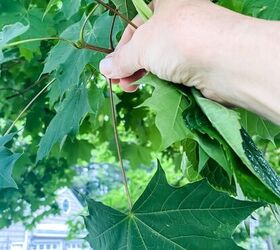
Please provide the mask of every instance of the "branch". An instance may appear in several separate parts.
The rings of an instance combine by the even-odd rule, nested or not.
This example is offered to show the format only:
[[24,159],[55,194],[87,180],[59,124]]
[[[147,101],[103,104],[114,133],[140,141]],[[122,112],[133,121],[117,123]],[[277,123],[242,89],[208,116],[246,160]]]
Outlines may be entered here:
[[8,129],[4,135],[4,136],[10,133],[13,128],[14,127],[16,123],[28,109],[38,98],[55,80],[54,78],[53,80],[52,80],[37,94],[25,107],[17,117],[12,124]]
[[2,88],[0,88],[0,91],[12,91],[18,93],[14,95],[18,95],[16,96],[21,95],[22,95],[22,92],[21,91],[10,87],[5,87],[7,88],[4,87]]
[[137,25],[136,25],[130,20],[125,16],[117,10],[113,8],[109,5],[105,3],[101,0],[93,0],[97,2],[107,9],[113,12],[115,15],[120,16],[120,17],[134,28],[136,29],[138,28]]
[[81,44],[81,47],[78,47],[78,49],[86,49],[98,52],[105,54],[109,54],[113,52],[113,50],[105,48],[98,47],[87,43]]
[[69,43],[73,46],[75,46],[75,43],[69,40],[59,37],[45,37],[41,38],[35,38],[23,40],[15,42],[9,43],[3,46],[3,48],[7,48],[16,46],[27,43],[39,41],[44,41],[53,40],[64,41]]
[[87,49],[102,53],[107,54],[111,53],[112,51],[108,49],[95,46],[86,43],[76,42],[78,43],[59,37],[47,37],[43,38],[36,38],[24,40],[19,41],[7,44],[2,47],[4,48],[8,48],[16,46],[27,43],[39,41],[43,41],[54,40],[63,41],[68,43],[74,47],[78,49]]
[[[117,125],[116,112],[117,114],[116,109],[114,101],[113,92],[112,81],[113,80],[109,79],[109,87],[110,101],[112,117],[112,120],[114,135],[117,151],[120,166],[121,170],[122,178],[126,195],[127,196],[128,204],[130,211],[132,208],[132,201],[131,196],[129,191],[127,178],[121,152],[121,147],[118,130]],[[110,33],[110,41],[111,49],[114,50],[114,48],[112,36],[116,18],[116,13],[115,15],[112,22]]]
[[39,84],[44,80],[47,79],[48,75],[45,75],[45,76],[38,80],[34,83],[26,88],[20,91],[18,89],[17,93],[18,91],[18,94],[14,94],[5,98],[7,100],[14,98],[21,95],[22,96],[29,91],[34,87]]
[[112,25],[111,26],[109,38],[110,42],[110,46],[112,50],[116,49],[114,48],[113,37],[113,33],[116,19],[117,15],[115,14],[113,18]]

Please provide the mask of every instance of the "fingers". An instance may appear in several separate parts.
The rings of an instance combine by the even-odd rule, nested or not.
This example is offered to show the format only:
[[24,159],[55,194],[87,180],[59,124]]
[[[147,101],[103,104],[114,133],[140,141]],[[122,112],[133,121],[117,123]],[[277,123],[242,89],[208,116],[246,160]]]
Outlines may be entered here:
[[[116,48],[117,49],[121,47],[125,44],[130,41],[133,35],[136,30],[135,28],[130,25],[128,25],[125,30],[120,41],[119,42]],[[141,26],[144,22],[143,21],[139,15],[137,15],[132,21],[137,27]],[[152,10],[154,9],[154,5],[153,2],[149,4],[149,5]]]
[[[135,28],[130,25],[128,25],[125,30],[120,41],[119,42],[116,48],[116,50],[124,45],[130,41],[133,35],[136,30]],[[132,21],[137,27],[141,26],[143,23],[142,18],[141,20],[140,16],[136,16]]]
[[128,77],[132,75],[141,68],[141,67],[138,62],[139,62],[139,58],[140,56],[139,51],[135,43],[129,42],[129,43],[125,45],[120,49],[112,54],[101,61],[100,66],[100,72],[108,78],[111,79],[119,79]]
[[[129,84],[140,79],[146,73],[145,70],[141,70],[141,67],[139,63],[141,54],[140,51],[141,44],[138,40],[142,37],[138,35],[138,39],[132,39],[136,31],[138,33],[140,32],[133,27],[134,26],[128,25],[126,28],[120,41],[116,48],[115,52],[107,56],[100,64],[100,72],[108,78],[112,79],[112,83],[119,84],[122,89],[127,92],[133,92],[137,90],[137,86],[133,85]],[[140,16],[136,16],[132,21],[138,28],[143,24],[143,22]],[[149,7],[153,8],[153,3],[151,3]]]
[[144,68],[142,64],[144,64],[145,60],[145,44],[149,37],[149,32],[152,28],[147,28],[148,23],[143,25],[139,28],[135,32],[131,40],[122,46],[102,60],[100,64],[100,72],[108,78],[113,79],[119,79],[126,78],[132,75],[140,69]]
[[112,79],[112,84],[119,84],[120,80],[118,79]]
[[146,71],[142,69],[138,71],[131,76],[126,78],[121,79],[119,83],[119,86],[126,92],[135,92],[138,88],[138,86],[136,85],[131,85],[131,83],[133,83],[137,81],[143,77],[146,73]]

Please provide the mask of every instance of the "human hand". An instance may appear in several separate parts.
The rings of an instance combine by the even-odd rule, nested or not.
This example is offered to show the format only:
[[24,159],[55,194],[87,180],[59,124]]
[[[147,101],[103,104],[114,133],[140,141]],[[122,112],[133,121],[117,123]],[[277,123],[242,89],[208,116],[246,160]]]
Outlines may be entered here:
[[194,86],[201,91],[204,96],[219,102],[242,107],[258,113],[279,124],[280,89],[279,82],[280,74],[279,67],[280,55],[273,51],[280,51],[279,39],[280,35],[280,22],[265,21],[245,16],[218,6],[207,0],[154,0],[152,6],[155,13],[150,20],[143,24],[138,16],[133,22],[140,27],[136,30],[128,26],[115,52],[107,56],[100,64],[100,72],[120,85],[127,92],[134,92],[138,87],[129,84],[139,79],[148,71],[156,75],[160,78],[174,83],[183,84],[190,87]]
[[169,0],[159,0],[153,2],[154,15],[147,23],[143,24],[139,16],[133,22],[139,27],[136,31],[133,27],[128,26],[115,52],[108,56],[101,62],[100,69],[105,76],[119,83],[124,90],[130,92],[136,90],[137,86],[129,84],[145,75],[145,71],[152,72],[162,79],[176,83],[180,83],[190,86],[194,86],[201,90],[207,96],[213,92],[210,87],[209,77],[213,70],[217,65],[215,59],[223,48],[223,44],[228,38],[229,33],[235,21],[235,16],[239,15],[217,6],[207,0],[179,0],[175,1]]

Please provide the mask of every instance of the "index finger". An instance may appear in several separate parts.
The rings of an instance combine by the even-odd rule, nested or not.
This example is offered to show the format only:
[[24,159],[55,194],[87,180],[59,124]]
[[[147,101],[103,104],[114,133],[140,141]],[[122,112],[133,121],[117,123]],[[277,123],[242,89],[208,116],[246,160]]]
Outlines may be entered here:
[[[133,26],[129,25],[128,25],[125,30],[116,48],[117,49],[121,47],[130,41],[133,35],[136,30]],[[132,21],[137,27],[141,26],[143,23],[143,22],[140,16],[137,15]]]
[[[124,45],[130,41],[133,35],[136,30],[134,26],[128,25],[125,30],[120,41],[119,42],[116,48],[117,49]],[[145,23],[143,21],[139,15],[138,15],[131,21],[138,27],[140,26]],[[152,1],[149,5],[150,8],[153,9],[153,3]]]

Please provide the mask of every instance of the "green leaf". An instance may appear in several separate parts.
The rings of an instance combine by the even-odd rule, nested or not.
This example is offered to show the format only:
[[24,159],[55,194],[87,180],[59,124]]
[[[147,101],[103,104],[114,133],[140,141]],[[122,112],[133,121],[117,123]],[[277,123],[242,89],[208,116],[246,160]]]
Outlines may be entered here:
[[45,11],[43,15],[43,19],[45,16],[46,15],[47,15],[50,10],[51,10],[53,6],[57,5],[60,1],[61,0],[50,0]]
[[207,161],[207,162],[203,169],[200,173],[202,177],[206,178],[211,185],[215,188],[219,190],[228,192],[232,195],[236,195],[236,191],[235,184],[233,181],[228,178],[228,175],[226,171],[222,168],[214,161],[211,159]]
[[2,52],[3,47],[10,41],[24,33],[28,30],[29,26],[26,26],[21,23],[18,22],[13,24],[4,26],[1,32],[0,33],[0,63],[3,61],[4,57],[4,56]]
[[77,134],[81,121],[90,110],[90,107],[88,101],[88,95],[86,87],[84,85],[79,87],[74,87],[68,94],[65,99],[58,108],[57,113],[50,123],[47,129],[45,134],[42,138],[40,142],[38,151],[37,156],[37,162],[43,159],[50,151],[53,145],[60,141],[69,134]]
[[76,164],[81,160],[85,162],[90,162],[91,158],[91,151],[93,147],[93,144],[90,143],[86,140],[77,140],[76,138],[72,140],[71,140],[68,138],[67,138],[63,146],[63,148],[61,154],[63,156],[64,156],[70,166],[78,165]]
[[218,3],[223,6],[230,9],[240,13],[243,14],[248,15],[259,18],[271,20],[280,20],[280,2],[277,0],[219,0]]
[[130,19],[130,20],[134,18],[136,14],[137,13],[135,8],[131,0],[112,0],[116,7],[120,12],[121,13]]
[[[259,150],[255,144],[252,139],[244,129],[241,130],[241,135],[243,140],[243,144],[242,144],[246,155],[251,163],[256,173],[257,172],[261,172],[258,174],[262,175],[262,181],[267,183],[267,186],[278,195],[278,198],[280,196],[278,190],[280,189],[279,184],[280,183],[279,178],[280,178],[264,157],[262,152]],[[262,174],[265,173],[265,175]]]
[[133,3],[138,13],[138,14],[144,22],[148,21],[152,16],[153,14],[152,10],[151,10],[144,0],[132,0]]
[[261,180],[254,175],[252,173],[241,161],[240,159],[235,159],[234,170],[235,175],[237,180],[237,185],[239,185],[244,195],[249,199],[259,201],[264,201],[273,204],[280,204],[280,197],[275,194],[261,182]]
[[73,0],[75,1],[64,0],[63,3],[62,9],[61,9],[65,16],[67,20],[68,19],[69,19],[75,14],[79,11],[81,3],[81,0]]
[[183,142],[183,148],[184,152],[183,154],[184,156],[184,153],[187,158],[186,164],[183,163],[181,166],[182,171],[185,175],[188,181],[191,182],[197,181],[202,179],[202,178],[199,174],[198,168],[199,162],[199,158],[197,154],[197,150],[198,146],[197,142],[193,140],[187,140]]
[[224,193],[214,190],[205,180],[186,185],[180,188],[174,188],[168,184],[164,173],[159,165],[157,172],[148,185],[146,189],[128,214],[124,214],[93,200],[88,200],[89,212],[89,216],[85,220],[89,234],[87,238],[93,249],[115,249],[159,249],[163,250],[178,249],[198,249],[202,250],[215,249],[242,249],[234,243],[231,236],[236,226],[263,204],[253,202],[236,200]]
[[15,135],[15,133],[11,133],[13,134],[9,134],[4,136],[0,136],[0,147],[6,146],[4,145],[6,144],[12,140],[12,139]]
[[275,138],[280,132],[280,127],[265,119],[255,114],[245,110],[237,110],[240,115],[240,121],[242,125],[243,128],[252,136],[257,136],[261,138],[271,142],[275,145]]
[[199,148],[199,159],[198,172],[200,173],[202,171],[206,164],[209,159],[209,157],[205,151],[201,148],[201,145]]
[[[50,52],[46,60],[42,74],[46,74],[55,71],[55,76],[57,80],[53,85],[51,89],[50,96],[52,103],[65,93],[68,89],[74,86],[79,84],[80,80],[80,76],[83,71],[85,66],[90,62],[92,55],[89,51],[76,49],[71,45],[67,43],[63,42],[59,42]],[[81,21],[70,26],[61,34],[61,37],[72,41],[78,40],[79,32],[83,22],[83,19]]]
[[[240,186],[245,196],[250,199],[272,203],[279,203],[280,199],[265,186],[246,166],[237,156],[217,131],[211,124],[210,122],[201,111],[198,106],[193,103],[186,111],[186,121],[187,125],[195,135],[194,141],[195,139],[200,146],[199,155],[200,160],[197,167],[193,166],[191,169],[194,174],[199,173],[209,181],[211,185],[220,189],[234,194],[235,190],[231,185],[236,184]],[[220,165],[220,170],[217,164],[212,164],[212,161],[208,161],[208,163],[205,167],[204,162],[204,153],[213,160]],[[234,183],[230,177],[226,180],[223,168],[231,178],[234,172],[237,183]],[[200,172],[199,170],[204,166],[204,169]]]
[[29,26],[26,26],[21,23],[17,22],[17,23],[9,25],[4,26],[2,30],[2,32],[0,32],[0,46],[2,47],[8,43],[10,41],[18,36],[22,34],[28,30]]
[[132,144],[127,144],[127,143],[122,145],[123,158],[129,161],[132,168],[136,169],[143,165],[147,166],[151,164],[152,158],[151,153],[151,149],[147,147],[140,146],[136,144],[130,143]]
[[12,139],[15,134],[11,134],[4,136],[0,136],[0,191],[1,189],[10,188],[17,188],[17,186],[11,175],[12,175],[12,170],[15,163],[19,158],[22,154],[13,154],[10,150],[5,147],[5,144],[12,140]]
[[[55,36],[57,35],[56,31],[53,26],[54,24],[54,20],[48,15],[44,17],[43,16],[43,10],[36,8],[31,8],[27,11],[26,16],[27,19],[28,17],[28,22],[30,27],[27,32],[20,36],[20,40],[30,39],[35,38],[50,37]],[[36,41],[36,42],[20,44],[19,48],[22,55],[22,51],[27,51],[32,55],[37,54],[41,54],[40,46],[42,42],[41,41]],[[29,59],[28,56],[27,59]]]
[[[92,63],[97,69],[100,60],[105,56],[97,52],[85,50],[86,49],[80,50],[67,43],[61,41],[55,46],[51,50],[46,60],[42,74],[46,74],[55,71],[55,76],[57,80],[51,88],[50,97],[52,103],[56,101],[61,96],[70,88],[79,84],[80,80],[80,76],[84,70],[86,65]],[[96,46],[109,47],[110,28],[112,23],[112,18],[107,12],[96,19],[94,26],[88,25],[86,28],[86,41]],[[80,21],[68,27],[60,36],[71,41],[77,41],[79,38],[80,31],[85,19],[81,19]],[[122,27],[118,18],[114,30],[113,38],[116,42],[116,35],[122,28]]]
[[[192,103],[184,113],[186,114],[185,117],[186,124],[189,128],[195,135],[194,139],[198,142],[202,151],[200,150],[199,158],[201,159],[201,152],[202,154],[206,153],[209,157],[213,159],[228,173],[229,179],[231,179],[233,171],[233,166],[232,168],[229,153],[228,146],[224,140],[220,135],[214,128],[200,108],[196,103],[195,99],[189,97]],[[205,163],[200,161],[199,164],[198,171],[200,171]]]
[[256,1],[249,0],[245,0],[243,3],[243,7],[241,11],[241,13],[252,16],[265,19],[272,20],[279,20],[280,18],[280,2],[277,0],[254,0]]
[[[253,147],[253,141],[247,136],[242,138],[241,131],[242,128],[239,121],[239,116],[236,112],[225,107],[208,99],[202,97],[197,91],[192,91],[199,105],[207,117],[215,128],[222,136],[232,149],[238,156],[242,161],[259,180],[268,188],[275,194],[280,198],[280,178],[274,170],[269,165],[262,155],[256,152]],[[259,160],[252,159],[252,157],[256,158]],[[246,137],[247,141],[243,141]]]
[[[211,139],[206,135],[203,135],[197,134],[197,136],[195,139],[199,144],[203,151],[202,152],[206,154],[217,162],[227,173],[230,179],[232,175],[233,170],[231,164],[231,163],[228,157],[227,152],[224,148],[224,144],[219,141]],[[204,161],[200,162],[199,164],[203,164]],[[204,166],[203,165],[198,168],[201,170],[201,168],[199,168]],[[201,157],[203,156],[199,155],[201,159]]]
[[93,114],[92,114],[94,121],[96,121],[98,117],[98,114],[104,105],[106,100],[104,94],[104,90],[100,88],[97,87],[96,84],[94,84],[90,87],[88,95],[89,97],[89,103]]
[[142,79],[138,81],[139,83],[152,85],[155,88],[151,97],[144,102],[141,106],[146,106],[150,108],[156,115],[155,123],[160,132],[162,139],[160,149],[162,150],[170,146],[175,142],[180,141],[188,137],[192,137],[192,133],[187,128],[183,119],[183,113],[189,105],[185,97],[177,90],[175,86],[172,86],[169,82],[161,80],[157,77],[151,74],[149,74]]

